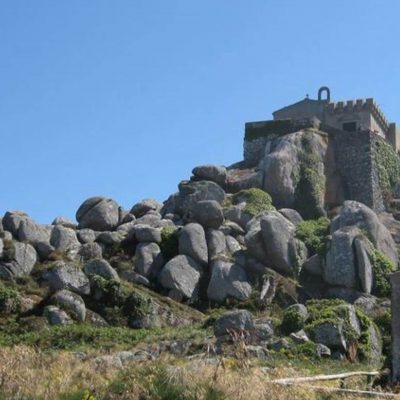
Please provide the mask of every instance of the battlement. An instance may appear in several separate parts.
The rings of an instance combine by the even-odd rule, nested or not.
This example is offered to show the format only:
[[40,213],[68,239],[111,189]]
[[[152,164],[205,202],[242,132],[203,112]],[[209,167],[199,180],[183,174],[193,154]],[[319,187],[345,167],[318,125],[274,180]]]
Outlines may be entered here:
[[344,101],[332,102],[328,103],[325,107],[325,112],[329,114],[329,115],[347,113],[356,113],[364,111],[370,112],[385,131],[388,131],[390,124],[383,112],[373,98],[369,98],[365,99],[361,99]]

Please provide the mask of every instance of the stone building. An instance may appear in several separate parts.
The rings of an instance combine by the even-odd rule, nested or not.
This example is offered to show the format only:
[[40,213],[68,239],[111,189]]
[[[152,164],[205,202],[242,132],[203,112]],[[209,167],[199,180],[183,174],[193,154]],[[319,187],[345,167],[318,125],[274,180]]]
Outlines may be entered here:
[[[316,118],[324,125],[334,128],[349,132],[366,131],[370,131],[386,139],[393,147],[396,151],[400,151],[400,129],[397,128],[395,123],[390,123],[373,98],[331,102],[330,97],[330,90],[326,87],[320,87],[317,100],[308,98],[302,100],[273,112],[273,116],[274,120],[300,120]],[[325,98],[322,97],[325,92]]]

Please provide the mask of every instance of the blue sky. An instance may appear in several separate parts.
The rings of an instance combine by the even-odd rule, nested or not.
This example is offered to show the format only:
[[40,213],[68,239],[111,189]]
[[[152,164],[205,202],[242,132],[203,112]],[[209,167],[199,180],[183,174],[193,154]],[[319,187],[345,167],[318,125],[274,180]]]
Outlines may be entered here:
[[59,214],[73,218],[80,202],[93,195],[110,196],[127,209],[144,197],[153,197],[161,201],[177,190],[178,181],[189,178],[193,167],[206,162],[228,165],[241,160],[244,122],[269,119],[272,111],[305,97],[308,92],[313,98],[321,85],[329,85],[333,99],[339,100],[374,96],[390,120],[400,122],[399,25],[400,5],[399,0],[338,0],[334,1],[308,0],[61,0],[0,0],[0,186],[0,216],[7,210],[22,209],[42,223],[48,223]]

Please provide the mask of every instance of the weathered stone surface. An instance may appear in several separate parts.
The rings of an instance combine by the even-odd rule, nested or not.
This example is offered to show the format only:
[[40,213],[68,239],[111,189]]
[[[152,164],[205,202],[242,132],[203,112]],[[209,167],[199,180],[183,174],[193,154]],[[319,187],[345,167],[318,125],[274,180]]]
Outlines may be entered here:
[[211,261],[225,254],[226,248],[226,242],[225,235],[220,230],[209,229],[206,233],[207,244],[209,261]]
[[[264,173],[263,189],[267,191],[272,197],[275,206],[288,208],[292,207],[295,201],[296,188],[299,180],[295,178],[300,175],[300,169],[302,161],[302,154],[306,153],[311,153],[318,162],[314,172],[319,173],[317,174],[324,178],[324,161],[327,148],[327,143],[322,136],[316,133],[312,133],[301,130],[297,132],[278,137],[268,140],[265,146],[265,154],[260,166]],[[321,193],[320,204],[320,209],[323,210],[323,193]],[[303,140],[307,136],[307,140]]]
[[233,255],[238,252],[242,250],[242,249],[238,241],[233,237],[229,235],[227,235],[226,238],[226,243],[227,249],[231,255]]
[[355,238],[361,235],[361,231],[356,227],[345,227],[336,231],[332,236],[331,244],[326,257],[326,263],[324,271],[324,281],[332,285],[341,286],[348,288],[357,288],[357,279],[356,262],[353,247],[353,243]]
[[80,321],[84,321],[86,316],[86,308],[85,304],[83,300],[79,295],[68,290],[60,290],[53,295],[50,300],[53,304],[65,311],[77,320]]
[[218,337],[235,332],[249,331],[253,330],[255,326],[253,316],[249,311],[245,310],[237,310],[226,313],[217,319],[214,324],[214,335]]
[[50,245],[50,243],[46,241],[47,242],[38,242],[35,247],[38,255],[42,260],[46,260],[55,250],[54,246]]
[[247,224],[251,221],[252,217],[252,215],[251,215],[246,212],[245,213],[245,208],[246,204],[245,203],[241,203],[237,205],[234,205],[224,210],[224,216],[226,219],[236,223],[245,230]]
[[343,323],[338,323],[324,322],[319,324],[314,327],[314,338],[316,343],[320,343],[329,347],[330,349],[335,348],[346,349],[347,346],[343,332]]
[[50,289],[50,290],[55,291],[65,289],[81,294],[88,295],[90,292],[90,285],[88,277],[84,274],[80,268],[73,264],[61,261],[57,261],[51,269],[48,270],[43,273],[43,278],[46,282]]
[[0,260],[3,256],[3,250],[4,246],[3,241],[0,237]]
[[65,251],[74,250],[78,251],[80,244],[78,240],[75,232],[73,229],[65,227],[61,225],[55,225],[51,233],[50,244],[57,250],[65,252]]
[[[163,208],[165,210],[172,208],[172,211],[182,215],[191,210],[198,201],[207,200],[214,200],[221,204],[225,198],[225,193],[221,187],[212,181],[184,181],[179,184],[179,193],[177,194],[167,201]],[[174,203],[172,207],[170,203]]]
[[104,231],[97,235],[96,241],[103,244],[107,246],[110,246],[115,245],[120,243],[124,240],[125,236],[124,232],[118,231],[112,231],[114,232],[108,231]]
[[35,245],[39,242],[49,242],[51,233],[52,227],[38,224],[30,218],[25,218],[27,219],[23,219],[19,225],[17,236],[19,241],[28,242]]
[[142,242],[152,242],[160,244],[161,242],[161,229],[152,227],[147,225],[142,225],[140,224],[135,226],[134,230],[134,234],[137,241]]
[[131,214],[138,218],[142,217],[150,211],[157,211],[157,212],[161,210],[162,206],[159,202],[153,199],[144,199],[137,203],[131,208],[130,213]]
[[162,219],[161,215],[157,212],[153,211],[149,211],[148,213],[139,218],[134,221],[134,225],[147,225],[152,227],[157,228],[161,227],[162,223]]
[[205,200],[197,202],[193,207],[191,211],[194,219],[205,228],[211,228],[218,229],[223,222],[224,218],[223,211],[221,205],[217,201],[213,200]]
[[120,279],[117,272],[106,260],[102,259],[94,259],[86,264],[84,267],[84,271],[87,276],[91,276],[98,275],[108,280],[111,279],[118,282],[120,281]]
[[50,305],[45,308],[44,313],[44,317],[46,317],[50,325],[68,325],[73,323],[73,322],[67,313],[59,308],[55,306]]
[[263,236],[261,230],[260,226],[258,225],[249,230],[245,236],[245,242],[247,249],[247,253],[259,261],[264,264],[268,262],[268,258],[264,244]]
[[179,234],[179,253],[189,256],[194,260],[202,264],[208,264],[208,252],[206,239],[205,232],[203,228],[200,224],[196,223],[189,223],[182,228]]
[[317,343],[316,346],[316,350],[317,356],[321,358],[324,357],[330,357],[331,355],[331,350],[326,345],[319,343]]
[[270,267],[283,273],[292,275],[297,273],[300,267],[306,259],[307,255],[303,244],[294,237],[295,231],[295,226],[278,212],[271,212],[264,215],[263,216],[260,221],[260,225],[268,262],[272,266]]
[[373,251],[373,247],[371,243],[365,238],[361,237],[362,238],[355,238],[354,243],[355,252],[357,263],[357,268],[358,276],[361,286],[361,290],[369,295],[371,292],[373,281],[373,270],[369,254]]
[[394,218],[392,213],[383,212],[378,214],[378,217],[381,223],[387,228],[391,235],[396,245],[400,245],[400,221]]
[[369,341],[370,345],[369,352],[370,362],[374,365],[379,365],[381,364],[382,352],[382,341],[380,333],[376,326],[373,324],[371,324],[368,329],[367,333],[369,337]]
[[282,208],[278,210],[282,215],[292,223],[295,225],[298,225],[301,221],[302,223],[303,219],[299,213],[295,210],[287,208]]
[[228,173],[227,179],[226,188],[229,193],[235,193],[244,190],[252,188],[262,188],[263,182],[263,172],[255,168],[244,168],[242,165],[237,168],[229,168]]
[[245,270],[239,265],[220,260],[212,261],[211,268],[211,276],[207,291],[207,295],[210,300],[218,302],[223,302],[228,297],[232,297],[241,300],[249,298],[251,291],[251,287]]
[[18,235],[18,230],[21,223],[21,222],[31,218],[25,212],[21,211],[7,211],[4,215],[2,219],[2,223],[4,231],[10,231],[13,236],[17,237]]
[[86,243],[82,245],[78,251],[77,256],[80,259],[84,262],[90,261],[90,260],[94,259],[98,259],[102,258],[102,247],[97,243],[92,242],[90,243]]
[[135,255],[136,260],[135,267],[135,271],[140,274],[146,277],[153,277],[157,276],[162,267],[164,263],[164,259],[159,246],[155,243],[151,242],[144,242],[137,245]]
[[79,224],[79,228],[88,228],[99,231],[105,231],[114,229],[118,225],[119,219],[119,207],[117,203],[111,199],[102,197],[92,197],[83,202],[76,214],[76,218]]
[[227,175],[227,171],[225,167],[216,165],[206,164],[208,165],[203,165],[195,167],[192,171],[192,173],[197,180],[201,180],[212,181],[223,187],[225,186]]
[[1,268],[3,270],[0,274],[0,276],[7,277],[18,277],[30,274],[37,260],[37,254],[34,248],[29,244],[19,242],[15,241],[8,242],[3,248],[3,260]]
[[89,243],[91,243],[95,241],[97,236],[96,232],[91,229],[86,229],[88,228],[84,229],[81,229],[77,231],[77,236],[79,240],[82,244]]
[[323,266],[323,261],[320,255],[316,254],[314,254],[314,255],[307,259],[305,263],[303,265],[303,269],[309,273],[316,276],[322,276],[323,274],[324,267]]
[[109,326],[109,325],[105,319],[103,317],[96,313],[91,310],[87,309],[86,308],[86,313],[85,322],[97,327],[104,327]]
[[368,237],[372,239],[374,245],[391,260],[392,260],[397,268],[398,262],[398,255],[395,243],[388,230],[380,221],[376,213],[364,204],[354,201],[345,201],[339,215],[333,219],[331,226],[331,232],[333,233],[339,229],[346,226],[356,226],[368,233]]
[[172,259],[165,265],[160,274],[159,277],[160,282],[163,287],[169,289],[174,289],[181,293],[185,297],[189,299],[196,295],[196,293],[201,275],[203,271],[201,266],[197,262],[187,255],[178,255]]
[[66,217],[60,216],[58,217],[57,217],[53,220],[52,225],[61,225],[69,228],[76,229],[77,226],[78,225]]

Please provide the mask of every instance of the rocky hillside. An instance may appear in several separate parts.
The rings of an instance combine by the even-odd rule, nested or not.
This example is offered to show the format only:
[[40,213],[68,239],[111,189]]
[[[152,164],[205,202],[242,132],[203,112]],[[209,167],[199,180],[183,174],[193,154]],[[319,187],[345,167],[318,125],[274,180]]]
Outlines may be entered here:
[[[377,213],[362,203],[348,199],[337,180],[327,134],[311,128],[272,138],[264,144],[262,157],[255,167],[240,163],[227,167],[206,164],[194,168],[190,180],[179,182],[178,190],[162,204],[153,199],[144,199],[127,211],[110,198],[93,197],[84,201],[76,212],[76,222],[58,216],[50,225],[40,225],[22,211],[7,211],[0,222],[0,345],[32,344],[43,347],[75,349],[78,344],[93,342],[95,347],[104,347],[104,340],[95,341],[106,332],[115,344],[135,343],[169,332],[171,341],[156,339],[158,347],[97,360],[119,364],[148,357],[157,357],[164,352],[183,355],[199,353],[212,348],[211,354],[229,354],[238,335],[244,340],[250,356],[265,360],[277,354],[293,357],[330,358],[339,362],[362,362],[377,366],[389,365],[390,286],[387,275],[397,269],[399,260],[400,224],[389,211]],[[385,199],[396,217],[396,185],[398,178],[392,172],[386,182],[393,194]],[[390,157],[396,169],[400,162],[395,154]],[[114,327],[121,330],[115,337]]]

